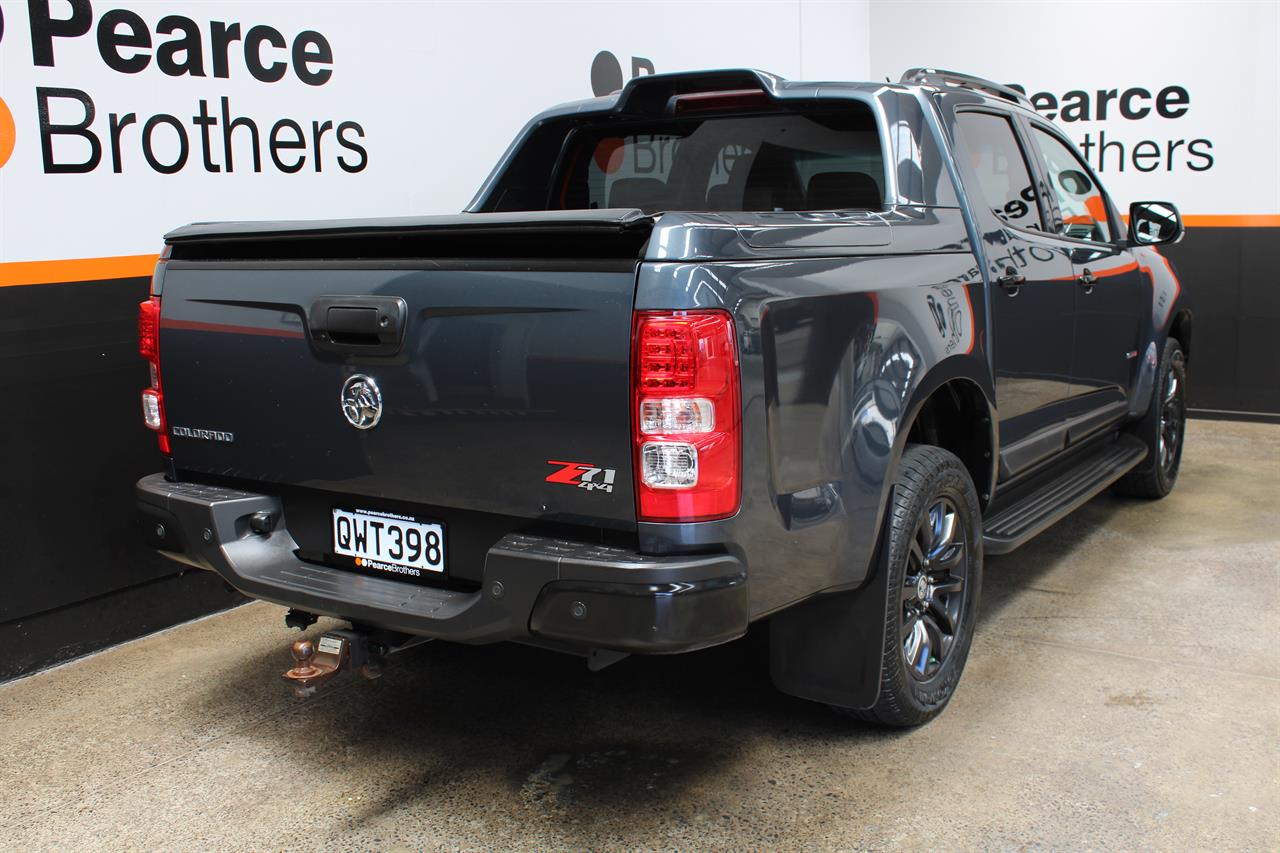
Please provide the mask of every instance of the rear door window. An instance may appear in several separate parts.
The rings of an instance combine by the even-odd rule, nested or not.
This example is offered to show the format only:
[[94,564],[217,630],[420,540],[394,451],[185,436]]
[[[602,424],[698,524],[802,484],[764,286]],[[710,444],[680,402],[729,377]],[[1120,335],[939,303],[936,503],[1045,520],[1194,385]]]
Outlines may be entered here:
[[1025,229],[1045,230],[1043,224],[1028,163],[1016,136],[1010,119],[1006,116],[980,112],[962,112],[957,115],[957,125],[970,161],[969,165],[977,181],[979,190],[986,204],[997,217],[1011,225]]

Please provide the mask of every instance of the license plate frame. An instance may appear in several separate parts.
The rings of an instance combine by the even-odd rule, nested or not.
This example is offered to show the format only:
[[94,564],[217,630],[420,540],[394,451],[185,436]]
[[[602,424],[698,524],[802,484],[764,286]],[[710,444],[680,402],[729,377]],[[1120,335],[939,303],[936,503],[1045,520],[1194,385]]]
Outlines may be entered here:
[[386,578],[419,583],[436,583],[448,577],[447,532],[442,522],[379,510],[332,507],[330,538],[334,556],[344,567]]

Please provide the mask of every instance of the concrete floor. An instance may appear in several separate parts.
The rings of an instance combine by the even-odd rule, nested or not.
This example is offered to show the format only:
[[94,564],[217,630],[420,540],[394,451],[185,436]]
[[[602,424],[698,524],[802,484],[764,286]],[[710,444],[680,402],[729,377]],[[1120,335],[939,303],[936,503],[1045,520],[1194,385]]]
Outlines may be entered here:
[[1193,422],[1179,488],[1164,502],[1144,503],[1101,497],[1020,551],[988,562],[982,618],[962,686],[945,715],[919,730],[897,733],[846,723],[823,708],[775,694],[752,641],[689,656],[628,660],[594,676],[574,659],[517,646],[473,648],[430,644],[405,652],[379,683],[347,678],[309,701],[291,698],[276,677],[289,660],[281,609],[257,603],[0,687],[0,848],[94,850],[769,848],[997,850],[1085,849],[1278,850],[1280,840],[1280,426]]

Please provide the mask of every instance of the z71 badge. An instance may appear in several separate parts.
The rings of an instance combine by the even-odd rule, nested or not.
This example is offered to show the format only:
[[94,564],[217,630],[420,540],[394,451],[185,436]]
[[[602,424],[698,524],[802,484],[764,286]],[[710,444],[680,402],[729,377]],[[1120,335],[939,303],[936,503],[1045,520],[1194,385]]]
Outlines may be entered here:
[[588,490],[601,490],[608,493],[612,492],[617,470],[610,468],[602,468],[588,463],[547,460],[547,464],[561,467],[545,478],[546,482],[567,484]]

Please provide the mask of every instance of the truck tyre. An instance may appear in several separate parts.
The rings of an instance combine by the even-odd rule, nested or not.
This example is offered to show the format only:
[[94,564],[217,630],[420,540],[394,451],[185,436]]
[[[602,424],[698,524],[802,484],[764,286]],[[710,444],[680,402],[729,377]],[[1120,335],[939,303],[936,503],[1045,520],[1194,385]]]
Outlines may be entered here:
[[1163,498],[1173,489],[1178,475],[1184,440],[1186,413],[1185,391],[1186,387],[1185,358],[1179,342],[1171,337],[1166,341],[1148,409],[1144,416],[1130,428],[1130,432],[1146,444],[1148,452],[1146,459],[1117,482],[1114,488],[1118,494],[1151,499]]
[[915,726],[929,721],[945,708],[959,682],[970,647],[978,608],[982,569],[982,540],[980,508],[975,487],[965,465],[953,454],[935,446],[907,445],[899,465],[887,533],[889,539],[883,661],[878,700],[870,709],[846,712],[857,718],[890,726]]

